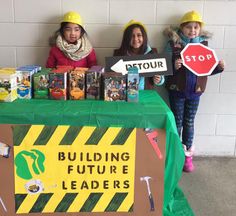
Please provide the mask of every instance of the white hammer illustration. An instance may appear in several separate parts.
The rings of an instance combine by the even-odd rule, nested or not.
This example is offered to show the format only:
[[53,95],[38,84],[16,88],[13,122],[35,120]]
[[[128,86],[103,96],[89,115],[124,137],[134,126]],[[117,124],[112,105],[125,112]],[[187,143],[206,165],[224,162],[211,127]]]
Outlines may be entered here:
[[140,177],[140,178],[141,181],[145,181],[146,183],[149,197],[150,205],[150,211],[154,211],[155,210],[154,207],[154,202],[150,188],[149,182],[150,181],[148,180],[152,178],[149,176],[143,176],[145,177]]

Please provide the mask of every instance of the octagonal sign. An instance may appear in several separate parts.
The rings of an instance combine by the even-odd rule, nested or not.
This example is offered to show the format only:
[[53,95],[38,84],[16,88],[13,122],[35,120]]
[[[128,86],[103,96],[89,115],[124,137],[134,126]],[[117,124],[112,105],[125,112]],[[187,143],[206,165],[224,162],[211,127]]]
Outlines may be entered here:
[[181,52],[180,54],[183,61],[183,65],[187,68],[193,73],[198,76],[203,76],[210,75],[215,68],[218,64],[218,59],[215,53],[215,51],[208,47],[200,43],[196,43],[194,44],[188,43],[185,47]]

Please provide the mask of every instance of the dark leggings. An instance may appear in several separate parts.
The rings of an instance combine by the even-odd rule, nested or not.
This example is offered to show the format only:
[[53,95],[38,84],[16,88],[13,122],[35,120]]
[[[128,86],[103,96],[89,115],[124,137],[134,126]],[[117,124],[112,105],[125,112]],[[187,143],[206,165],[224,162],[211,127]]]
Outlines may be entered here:
[[194,134],[194,121],[197,111],[200,99],[200,97],[194,98],[195,99],[190,99],[182,98],[171,95],[169,96],[170,102],[170,106],[173,113],[175,117],[176,124],[179,135],[181,138],[181,130],[182,132],[182,142],[187,148],[188,149],[192,146]]

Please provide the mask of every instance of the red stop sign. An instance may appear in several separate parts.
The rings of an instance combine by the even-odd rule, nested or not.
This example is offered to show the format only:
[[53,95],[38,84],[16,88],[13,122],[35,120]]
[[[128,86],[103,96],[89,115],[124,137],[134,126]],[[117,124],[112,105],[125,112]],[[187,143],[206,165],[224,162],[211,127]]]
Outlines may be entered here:
[[196,75],[201,76],[210,75],[215,68],[218,64],[218,60],[214,50],[210,49],[210,48],[199,43],[194,44],[188,43],[185,47],[180,54],[183,61],[183,65]]

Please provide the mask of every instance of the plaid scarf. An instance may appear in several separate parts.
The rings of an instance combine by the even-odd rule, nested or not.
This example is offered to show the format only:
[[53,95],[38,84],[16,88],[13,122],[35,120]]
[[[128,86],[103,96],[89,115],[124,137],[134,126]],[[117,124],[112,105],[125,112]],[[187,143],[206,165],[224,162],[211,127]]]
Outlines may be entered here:
[[63,39],[61,35],[58,35],[57,39],[56,40],[56,44],[59,49],[70,59],[76,61],[80,60],[80,59],[84,58],[89,55],[92,50],[92,46],[88,39],[86,35],[84,34],[81,38],[77,40],[77,44],[70,44],[65,40]]

